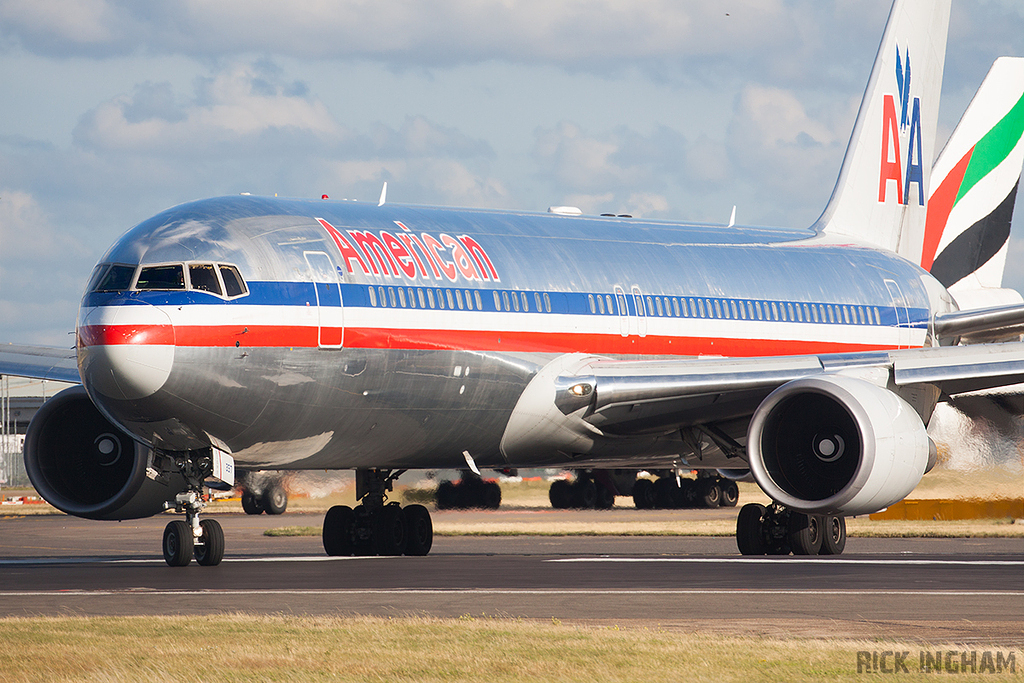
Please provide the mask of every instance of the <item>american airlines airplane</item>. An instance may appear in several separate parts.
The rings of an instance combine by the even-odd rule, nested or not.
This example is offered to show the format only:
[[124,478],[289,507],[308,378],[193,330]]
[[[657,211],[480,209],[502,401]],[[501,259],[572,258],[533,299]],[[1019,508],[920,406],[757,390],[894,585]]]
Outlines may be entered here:
[[[166,526],[162,549],[168,565],[217,565],[226,548],[219,523],[201,518],[206,484],[233,482],[234,469],[355,469],[358,507],[334,506],[323,520],[323,543],[327,554],[425,555],[432,546],[432,524],[426,507],[387,502],[393,481],[408,469],[524,467],[748,470],[774,504],[743,506],[736,525],[741,553],[839,554],[845,542],[845,517],[876,511],[906,497],[936,460],[925,425],[944,396],[1024,382],[1024,347],[1019,341],[1024,312],[1020,297],[962,310],[948,286],[970,277],[1004,247],[990,218],[1010,177],[1014,194],[1021,166],[1024,99],[999,99],[964,136],[973,144],[950,164],[943,220],[925,221],[950,0],[895,0],[835,190],[821,218],[809,228],[782,229],[666,223],[619,216],[588,217],[566,206],[541,214],[427,207],[372,203],[243,196],[213,198],[172,207],[129,230],[101,258],[82,298],[74,352],[11,346],[0,352],[0,373],[80,381],[45,404],[29,427],[25,450],[27,470],[40,495],[69,515],[110,520],[148,516],[173,507],[185,517]],[[990,217],[956,230],[989,236],[984,249],[953,248],[944,281],[920,266],[957,242],[941,234],[960,215]]]

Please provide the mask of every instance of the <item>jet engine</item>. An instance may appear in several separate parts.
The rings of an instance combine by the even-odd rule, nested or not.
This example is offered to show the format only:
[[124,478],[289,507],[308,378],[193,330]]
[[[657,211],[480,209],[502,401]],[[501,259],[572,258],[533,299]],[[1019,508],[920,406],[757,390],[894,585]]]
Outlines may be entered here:
[[28,475],[37,492],[54,507],[74,516],[105,520],[134,519],[153,515],[165,509],[164,501],[173,501],[177,493],[186,489],[183,479],[178,473],[158,475],[152,467],[153,453],[149,448],[139,443],[116,427],[97,410],[82,386],[76,386],[60,392],[40,408],[29,425],[25,442],[25,462]]
[[892,392],[860,379],[842,376],[820,376],[791,381],[771,393],[757,409],[749,426],[747,446],[751,472],[761,489],[775,501],[798,511],[851,516],[875,512],[901,500],[913,490],[930,467],[930,454],[934,449],[920,417],[908,403]]

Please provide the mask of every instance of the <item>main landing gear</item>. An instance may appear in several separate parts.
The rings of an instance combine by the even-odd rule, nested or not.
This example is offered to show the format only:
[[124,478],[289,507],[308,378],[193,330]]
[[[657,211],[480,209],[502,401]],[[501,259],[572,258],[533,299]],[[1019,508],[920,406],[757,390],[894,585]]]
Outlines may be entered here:
[[174,462],[189,488],[175,497],[175,511],[185,514],[185,520],[173,520],[164,529],[162,549],[165,561],[170,566],[187,566],[194,556],[199,565],[216,566],[222,561],[225,548],[224,534],[221,525],[216,520],[208,519],[200,520],[200,514],[207,504],[203,495],[203,483],[213,471],[212,456],[191,453],[175,457]]
[[844,551],[846,540],[846,529],[845,518],[841,516],[808,514],[791,510],[779,504],[773,504],[767,507],[751,502],[740,509],[737,519],[736,541],[740,553],[744,555],[795,555],[839,555]]
[[403,508],[396,502],[386,503],[387,492],[393,490],[393,483],[405,470],[356,469],[356,498],[362,502],[353,509],[346,506],[333,506],[327,513],[323,524],[322,537],[326,554],[333,556],[372,555],[427,555],[432,545],[432,524],[429,512],[423,505],[410,505]]

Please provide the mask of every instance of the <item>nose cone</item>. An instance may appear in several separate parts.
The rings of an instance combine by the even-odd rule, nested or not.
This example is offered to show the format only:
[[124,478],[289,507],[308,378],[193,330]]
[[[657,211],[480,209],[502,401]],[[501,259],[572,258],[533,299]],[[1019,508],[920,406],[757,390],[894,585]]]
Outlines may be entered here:
[[103,396],[117,400],[137,400],[153,395],[165,384],[173,365],[175,349],[174,331],[170,318],[160,309],[148,304],[136,303],[132,305],[104,306],[84,311],[78,327],[78,360],[80,372],[85,386]]

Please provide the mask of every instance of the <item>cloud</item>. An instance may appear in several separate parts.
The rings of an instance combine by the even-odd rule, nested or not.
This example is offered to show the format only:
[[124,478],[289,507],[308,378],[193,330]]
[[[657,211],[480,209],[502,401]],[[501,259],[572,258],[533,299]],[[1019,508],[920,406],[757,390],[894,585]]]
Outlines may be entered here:
[[4,341],[72,346],[73,342],[67,333],[74,330],[75,314],[82,288],[93,264],[92,254],[74,234],[68,234],[55,224],[34,196],[23,191],[0,187],[0,320],[4,321]]
[[180,101],[168,83],[145,83],[136,87],[131,95],[123,95],[100,105],[84,116],[74,131],[75,142],[84,148],[100,151],[132,151],[174,152],[183,148],[218,149],[264,133],[280,131],[334,141],[347,134],[332,118],[323,103],[294,92],[304,92],[300,85],[273,83],[251,65],[239,64],[212,77],[199,79],[194,97],[189,101]]
[[[474,0],[398,0],[384,4],[352,0],[299,0],[287,3],[240,0],[169,0],[159,3],[105,0],[0,0],[0,37],[32,53],[58,57],[128,55],[143,50],[150,53],[221,59],[250,54],[269,54],[319,60],[374,60],[399,68],[436,68],[498,60],[518,64],[555,64],[574,70],[605,72],[637,67],[668,77],[691,77],[696,63],[728,62],[767,72],[812,71],[814,60],[794,59],[792,54],[821,49],[824,41],[816,33],[822,22],[842,17],[844,31],[857,37],[866,13],[847,10],[848,3],[826,4],[804,0],[734,0],[724,7],[719,0],[588,0],[506,0],[497,3]],[[789,54],[776,64],[777,47],[785,45]]]

